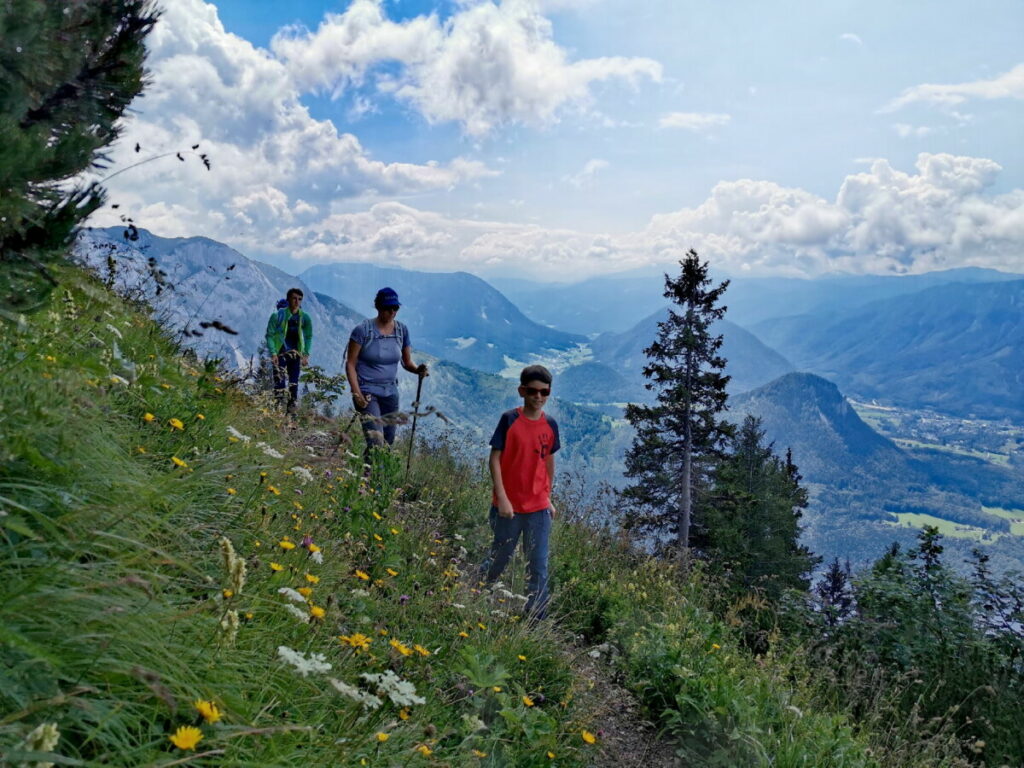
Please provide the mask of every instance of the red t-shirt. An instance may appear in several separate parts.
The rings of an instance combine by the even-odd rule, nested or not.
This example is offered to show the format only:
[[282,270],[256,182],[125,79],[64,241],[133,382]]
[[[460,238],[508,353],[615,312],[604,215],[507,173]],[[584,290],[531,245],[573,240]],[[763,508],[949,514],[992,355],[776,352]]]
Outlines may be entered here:
[[[490,441],[491,448],[502,451],[500,462],[503,487],[515,513],[532,513],[549,508],[551,485],[545,462],[547,456],[556,453],[560,447],[558,426],[554,420],[542,412],[538,419],[531,420],[522,415],[522,406],[503,413]],[[498,501],[495,495],[491,502],[496,506]]]

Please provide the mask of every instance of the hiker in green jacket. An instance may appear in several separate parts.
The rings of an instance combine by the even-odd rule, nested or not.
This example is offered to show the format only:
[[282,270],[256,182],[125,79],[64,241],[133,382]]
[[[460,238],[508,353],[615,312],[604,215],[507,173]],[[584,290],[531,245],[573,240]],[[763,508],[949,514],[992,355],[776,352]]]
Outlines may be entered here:
[[287,306],[279,308],[269,317],[266,333],[266,339],[274,369],[274,380],[275,392],[279,402],[283,400],[286,383],[288,389],[287,412],[294,412],[298,397],[298,384],[301,367],[307,365],[313,338],[312,322],[310,316],[301,309],[304,292],[297,288],[290,288],[286,294]]

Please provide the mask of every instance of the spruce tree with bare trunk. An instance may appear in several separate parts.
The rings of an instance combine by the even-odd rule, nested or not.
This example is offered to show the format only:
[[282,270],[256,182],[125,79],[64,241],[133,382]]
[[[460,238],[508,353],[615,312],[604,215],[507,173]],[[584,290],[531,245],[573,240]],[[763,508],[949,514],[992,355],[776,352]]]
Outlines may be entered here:
[[694,510],[695,491],[705,483],[714,461],[722,455],[724,443],[733,434],[733,426],[720,417],[726,406],[726,360],[719,355],[723,336],[712,334],[712,325],[726,313],[726,307],[718,305],[729,281],[712,287],[707,262],[702,262],[695,251],[690,250],[681,262],[678,277],[665,276],[665,297],[672,301],[667,319],[659,323],[657,338],[645,352],[648,362],[642,373],[648,380],[646,387],[657,393],[654,405],[629,404],[624,415],[637,432],[626,458],[626,476],[635,481],[621,493],[625,503],[624,528],[652,536],[658,543],[658,549],[683,559],[689,552],[691,531],[700,518],[700,509]]

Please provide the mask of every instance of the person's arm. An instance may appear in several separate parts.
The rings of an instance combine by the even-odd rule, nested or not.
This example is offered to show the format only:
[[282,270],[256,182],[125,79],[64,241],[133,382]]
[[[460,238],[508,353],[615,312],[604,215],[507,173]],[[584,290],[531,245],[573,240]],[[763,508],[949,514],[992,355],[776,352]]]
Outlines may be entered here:
[[501,461],[502,451],[498,449],[492,449],[490,454],[489,465],[498,512],[499,516],[505,518],[514,518],[514,511],[503,486],[501,467]]
[[308,313],[302,312],[303,335],[304,349],[302,357],[302,365],[308,365],[308,361],[312,346],[313,336],[313,327],[311,318]]
[[[553,489],[555,474],[555,456],[550,452],[545,458],[545,465],[549,480],[549,494]],[[549,507],[552,519],[553,519],[557,516],[557,512],[552,501],[549,501]]]
[[265,338],[268,349],[270,353],[270,358],[273,365],[277,367],[279,363],[277,351],[281,348],[279,343],[275,348],[275,342],[277,341],[278,323],[278,313],[276,312],[271,314],[267,324]]
[[356,366],[362,345],[353,339],[349,339],[346,357],[346,373],[352,393],[353,401],[357,408],[362,409],[366,408],[368,401],[362,393],[359,387]]
[[429,371],[427,366],[425,363],[418,366],[412,361],[410,347],[407,346],[402,349],[402,367],[409,372],[418,374],[421,378],[429,375]]

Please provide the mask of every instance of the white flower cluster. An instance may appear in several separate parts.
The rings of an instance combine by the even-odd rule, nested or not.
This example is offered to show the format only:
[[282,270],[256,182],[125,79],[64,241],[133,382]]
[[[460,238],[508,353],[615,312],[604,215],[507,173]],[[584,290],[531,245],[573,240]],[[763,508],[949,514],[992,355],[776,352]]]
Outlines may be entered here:
[[122,332],[121,334],[120,330],[113,325],[109,323],[105,327],[111,332],[119,339],[123,339]]
[[322,551],[311,552],[310,556],[313,561],[318,564],[323,564],[323,556]]
[[[56,723],[42,723],[28,734],[21,746],[25,751],[53,753],[59,741],[60,733]],[[37,762],[33,764],[39,768],[53,768],[54,762]]]
[[310,471],[304,467],[296,465],[291,468],[291,470],[301,481],[303,485],[314,481],[314,477]]
[[300,593],[289,587],[282,587],[278,589],[278,593],[295,602],[302,603],[306,602],[306,598]]
[[391,670],[387,670],[381,674],[371,673],[363,673],[360,677],[375,686],[379,693],[386,695],[395,705],[402,706],[422,705],[426,703],[425,699],[416,695],[415,687],[413,683],[401,679]]
[[234,645],[240,625],[240,619],[236,610],[228,610],[219,623],[219,628],[226,645]]
[[232,590],[236,596],[240,594],[246,582],[246,565],[244,559],[238,556],[230,540],[226,537],[222,537],[219,541],[225,570],[229,578]]
[[257,447],[259,447],[266,456],[276,459],[283,459],[284,455],[279,452],[263,441],[257,443]]
[[353,700],[358,702],[368,709],[376,709],[382,706],[383,702],[380,698],[341,681],[333,678],[330,681],[331,685],[341,694]]
[[331,664],[327,662],[324,653],[311,653],[307,656],[300,652],[283,645],[278,647],[278,655],[281,660],[293,666],[297,672],[304,677],[311,673],[327,673],[331,668]]
[[227,426],[227,431],[229,435],[239,440],[244,443],[249,443],[253,439],[249,436],[242,433],[238,430],[232,426]]
[[310,616],[305,613],[294,605],[288,603],[283,606],[294,618],[304,623],[309,623]]

